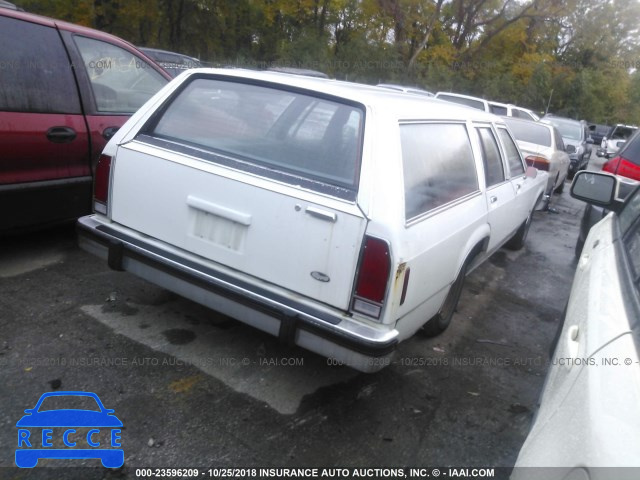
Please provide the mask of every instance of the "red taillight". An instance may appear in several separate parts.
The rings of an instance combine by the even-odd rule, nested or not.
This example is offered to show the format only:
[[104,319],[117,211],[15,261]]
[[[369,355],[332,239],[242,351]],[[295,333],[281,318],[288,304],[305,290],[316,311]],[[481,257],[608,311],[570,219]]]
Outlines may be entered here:
[[109,192],[110,174],[112,156],[101,155],[98,161],[95,172],[94,189],[94,210],[99,213],[106,214],[107,212],[107,205]]
[[550,163],[548,159],[544,157],[532,155],[531,156],[527,156],[525,160],[528,166],[534,167],[540,170],[549,171]]
[[608,161],[603,165],[602,170],[614,174],[640,181],[640,166],[629,160],[621,156],[618,156]]
[[618,168],[621,161],[621,157],[615,157],[605,162],[602,167],[602,171],[608,172],[609,173],[616,174]]
[[363,247],[356,284],[354,298],[352,306],[353,310],[376,318],[380,316],[387,289],[391,265],[389,247],[387,243],[383,240],[371,237],[366,237]]

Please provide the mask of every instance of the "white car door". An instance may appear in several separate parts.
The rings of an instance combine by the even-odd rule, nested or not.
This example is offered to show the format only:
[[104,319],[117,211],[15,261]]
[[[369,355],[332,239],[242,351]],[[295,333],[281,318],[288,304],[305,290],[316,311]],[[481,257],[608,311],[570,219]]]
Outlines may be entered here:
[[538,192],[537,188],[539,182],[534,179],[525,176],[526,169],[524,162],[515,142],[506,128],[498,127],[497,132],[504,150],[509,170],[509,179],[515,193],[515,201],[510,215],[513,217],[516,224],[516,228],[523,223],[528,216],[535,203]]
[[486,194],[489,226],[491,230],[488,251],[491,252],[500,247],[509,236],[520,225],[514,219],[514,215],[509,212],[514,208],[515,192],[513,187],[506,175],[506,166],[500,151],[494,131],[490,125],[476,127],[482,152],[485,175]]

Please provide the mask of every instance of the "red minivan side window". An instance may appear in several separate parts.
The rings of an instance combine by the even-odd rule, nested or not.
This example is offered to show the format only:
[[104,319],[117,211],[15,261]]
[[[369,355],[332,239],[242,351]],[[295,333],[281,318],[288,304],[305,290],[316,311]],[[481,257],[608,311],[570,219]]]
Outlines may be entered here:
[[81,55],[84,67],[90,80],[97,111],[101,113],[133,114],[137,110],[159,90],[167,83],[166,79],[146,62],[128,51],[110,43],[87,37],[75,35],[74,40]]
[[0,28],[2,43],[0,50],[0,111],[32,113],[47,113],[80,114],[81,110],[76,85],[68,57],[57,30],[51,27],[36,24],[9,17],[0,16]]

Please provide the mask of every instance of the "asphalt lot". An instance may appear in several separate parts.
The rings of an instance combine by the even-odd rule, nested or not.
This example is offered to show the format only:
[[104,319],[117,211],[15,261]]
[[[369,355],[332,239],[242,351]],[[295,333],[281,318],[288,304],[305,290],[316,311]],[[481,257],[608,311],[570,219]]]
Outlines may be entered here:
[[[104,262],[78,249],[72,225],[0,241],[0,478],[135,478],[136,468],[295,467],[416,467],[443,466],[512,467],[528,430],[548,365],[548,350],[569,294],[575,266],[574,247],[583,204],[571,198],[567,188],[551,202],[558,214],[537,212],[525,248],[519,252],[501,250],[469,276],[451,328],[435,340],[417,336],[399,346],[393,365],[375,374],[362,374],[305,351],[282,346],[273,338],[127,274],[110,271]],[[45,391],[94,391],[124,424],[121,435],[126,465],[116,471],[102,469],[98,460],[41,460],[34,470],[17,469],[14,464],[18,421]],[[94,470],[42,468],[80,465],[98,467]],[[603,163],[593,153],[591,168]]]

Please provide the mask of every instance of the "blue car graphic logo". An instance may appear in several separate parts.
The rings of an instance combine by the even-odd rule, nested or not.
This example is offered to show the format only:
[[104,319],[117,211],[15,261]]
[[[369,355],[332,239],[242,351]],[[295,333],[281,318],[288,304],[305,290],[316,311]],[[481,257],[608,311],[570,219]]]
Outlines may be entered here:
[[[113,414],[114,410],[105,408],[96,393],[76,391],[47,392],[42,395],[34,408],[25,410],[26,415],[17,422],[18,432],[18,447],[15,452],[15,464],[21,468],[34,468],[40,459],[100,459],[105,468],[120,468],[124,462],[124,453],[121,447],[121,432],[122,422]],[[51,405],[65,406],[69,403],[82,406],[84,408],[60,408],[50,409]]]

